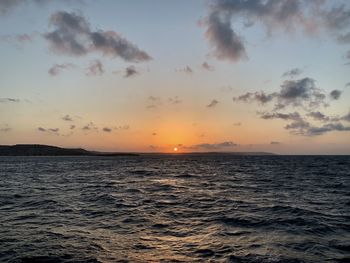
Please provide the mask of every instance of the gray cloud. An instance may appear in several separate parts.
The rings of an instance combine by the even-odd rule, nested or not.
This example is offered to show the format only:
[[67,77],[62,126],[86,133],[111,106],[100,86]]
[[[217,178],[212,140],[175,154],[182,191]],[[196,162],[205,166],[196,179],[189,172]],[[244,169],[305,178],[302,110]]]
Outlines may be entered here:
[[212,108],[214,107],[220,102],[218,101],[215,99],[214,99],[205,107]]
[[174,104],[178,104],[182,103],[182,100],[178,98],[180,97],[176,96],[174,97],[172,99],[172,97],[168,99],[170,103]]
[[86,75],[102,75],[104,73],[104,69],[103,65],[100,60],[95,60],[93,61],[92,61],[87,69]]
[[37,33],[32,33],[34,34],[26,34],[10,35],[6,35],[0,36],[0,41],[2,41],[7,42],[13,44],[11,43],[18,44],[23,44],[29,42],[31,42],[36,34]]
[[150,109],[155,108],[156,108],[160,105],[162,104],[161,98],[160,97],[156,97],[151,95],[151,96],[148,97],[148,102],[151,103],[147,105],[146,108]]
[[315,81],[310,78],[305,78],[298,80],[289,80],[284,82],[281,86],[281,90],[278,96],[280,102],[288,105],[291,104],[294,106],[302,105],[306,102],[310,107],[317,106],[324,104],[323,101],[326,97],[324,93],[319,89],[315,85]]
[[329,93],[331,94],[329,94],[332,99],[337,100],[341,97],[342,91],[338,90],[334,90]]
[[123,125],[122,125],[115,127],[114,128],[114,129],[119,130],[129,130],[130,128],[131,127],[127,124]]
[[124,77],[127,78],[135,76],[139,74],[139,73],[134,66],[130,66],[126,68],[124,73]]
[[73,120],[73,119],[70,115],[66,115],[62,117],[62,120],[72,122]]
[[286,131],[287,130],[290,130],[292,134],[303,135],[305,135],[310,127],[310,123],[301,118],[301,119],[296,120],[289,124],[285,126]]
[[137,62],[149,61],[151,58],[146,52],[141,50],[136,46],[124,38],[114,31],[104,31],[100,30],[96,31],[91,31],[88,21],[82,16],[73,12],[71,13],[60,11],[51,15],[50,20],[50,25],[54,27],[54,31],[44,34],[45,39],[49,42],[51,50],[59,54],[78,56],[82,56],[92,52],[99,52],[106,56],[113,57],[119,57],[126,61]]
[[70,128],[72,130],[76,128],[76,126],[75,125],[71,125]]
[[276,141],[271,141],[270,144],[273,145],[277,145],[282,144],[280,142]]
[[283,77],[293,78],[298,76],[303,72],[302,70],[298,68],[296,68],[289,70],[282,74],[282,78]]
[[66,63],[64,64],[56,64],[51,67],[48,71],[48,72],[51,76],[55,76],[59,74],[62,70],[67,70],[65,69],[73,68],[74,66],[74,65],[70,63]]
[[19,99],[11,98],[0,98],[0,103],[19,103],[20,101]]
[[213,49],[213,55],[218,59],[222,60],[237,61],[247,57],[246,52],[243,41],[231,27],[231,19],[232,13],[221,10],[213,10],[206,20],[205,23],[207,27],[205,35]]
[[105,132],[112,132],[112,129],[107,127],[104,127],[103,130]]
[[203,62],[201,66],[202,68],[209,71],[213,71],[215,69],[214,66],[210,65],[206,62]]
[[40,132],[43,132],[51,134],[59,135],[59,128],[47,128],[39,127],[36,129]]
[[343,120],[350,122],[350,110],[346,115],[341,118]]
[[209,143],[205,143],[194,145],[186,148],[193,149],[198,149],[213,150],[217,150],[231,148],[236,146],[239,145],[231,141],[226,141],[224,142],[211,144]]
[[0,0],[0,15],[4,15],[8,13],[13,9],[23,4],[34,3],[40,6],[50,3],[56,2],[57,3],[62,3],[65,5],[69,4],[70,3],[78,3],[80,4],[84,1],[82,0]]
[[298,30],[303,30],[306,34],[311,35],[310,32],[320,32],[321,30],[337,37],[339,42],[347,42],[349,32],[343,30],[348,30],[350,23],[350,12],[348,7],[344,4],[333,7],[330,1],[316,0],[315,1],[305,0],[214,0],[210,6],[209,14],[203,22],[206,27],[205,35],[209,42],[212,48],[212,54],[217,58],[221,60],[228,60],[234,62],[246,58],[246,53],[245,42],[242,37],[237,34],[232,23],[243,19],[243,26],[248,27],[253,26],[255,22],[262,24],[269,35],[278,30],[288,33]]
[[0,132],[7,132],[11,131],[11,128],[6,124],[1,127],[0,128]]
[[253,92],[255,93],[248,92],[244,94],[237,97],[234,97],[233,99],[234,103],[236,101],[240,101],[248,103],[257,102],[261,104],[264,104],[269,102],[275,98],[276,94],[275,93],[269,94],[264,93],[266,92],[260,91],[258,92]]
[[243,124],[241,122],[237,122],[232,124],[235,126],[241,126]]
[[323,17],[327,25],[330,29],[342,30],[343,29],[348,29],[350,24],[350,10],[347,10],[345,5],[343,3],[342,5],[330,8],[332,9],[328,11],[323,11]]
[[320,127],[309,127],[307,130],[305,135],[311,136],[320,135],[321,135],[328,132],[335,131],[350,131],[350,126],[344,126],[343,124],[339,123],[328,123],[330,124],[326,124]]
[[331,119],[331,118],[322,113],[318,111],[314,112],[311,112],[306,115],[310,117],[311,117],[316,120],[321,121],[330,121]]
[[148,100],[153,102],[157,101],[158,103],[160,101],[160,97],[156,97],[151,95],[151,96],[148,97]]
[[185,68],[175,70],[175,71],[180,72],[182,72],[190,75],[194,73],[192,72],[194,72],[192,68],[188,66],[184,67]]
[[345,83],[345,87],[350,87],[350,83],[349,81],[346,85]]
[[25,2],[24,0],[1,0],[0,3],[0,15],[2,15],[6,14],[12,9],[18,5]]
[[253,93],[249,92],[240,96],[233,98],[233,101],[240,101],[249,103],[253,102],[257,102],[261,104],[265,104],[275,100],[275,109],[281,109],[287,106],[301,106],[304,108],[313,108],[321,106],[325,106],[329,105],[325,102],[326,96],[323,91],[316,87],[314,79],[308,78],[304,78],[297,80],[286,80],[281,84],[281,88],[279,92],[275,92],[268,94],[262,91]]
[[93,122],[89,122],[89,123],[82,127],[82,130],[87,131],[97,131],[98,129]]
[[297,121],[295,120],[300,120],[301,118],[300,114],[298,112],[288,113],[287,114],[275,112],[271,113],[266,113],[266,112],[264,113],[259,113],[262,119],[277,119],[288,120],[292,120]]
[[348,33],[340,35],[339,35],[337,39],[339,43],[344,44],[349,44],[350,42],[350,32],[348,32]]

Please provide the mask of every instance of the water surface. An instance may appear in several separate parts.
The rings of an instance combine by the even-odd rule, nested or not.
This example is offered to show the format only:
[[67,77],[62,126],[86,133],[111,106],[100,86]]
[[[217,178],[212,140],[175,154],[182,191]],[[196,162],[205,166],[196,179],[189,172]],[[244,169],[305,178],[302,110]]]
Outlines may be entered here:
[[350,262],[350,157],[333,156],[329,157],[313,156],[304,157],[288,156],[169,156],[113,157],[0,157],[0,262],[207,262]]

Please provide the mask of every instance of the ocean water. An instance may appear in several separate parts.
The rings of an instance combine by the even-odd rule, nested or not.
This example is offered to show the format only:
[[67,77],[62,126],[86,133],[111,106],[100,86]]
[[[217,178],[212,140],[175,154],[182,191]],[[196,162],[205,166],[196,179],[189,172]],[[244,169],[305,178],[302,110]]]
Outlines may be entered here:
[[0,157],[0,262],[205,262],[350,262],[350,156],[207,156],[165,155],[161,156],[120,157]]

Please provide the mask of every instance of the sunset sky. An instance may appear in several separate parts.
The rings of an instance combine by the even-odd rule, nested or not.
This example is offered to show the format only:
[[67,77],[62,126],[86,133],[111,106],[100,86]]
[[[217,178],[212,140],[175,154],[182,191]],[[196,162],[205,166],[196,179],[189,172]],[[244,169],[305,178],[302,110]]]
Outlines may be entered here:
[[264,151],[286,154],[350,154],[350,1],[322,0],[301,1],[295,0],[218,0],[214,1],[178,0],[101,1],[85,0],[0,0],[0,144],[36,143],[70,147],[81,147],[91,150],[114,151],[171,152],[176,146],[179,152],[206,151]]

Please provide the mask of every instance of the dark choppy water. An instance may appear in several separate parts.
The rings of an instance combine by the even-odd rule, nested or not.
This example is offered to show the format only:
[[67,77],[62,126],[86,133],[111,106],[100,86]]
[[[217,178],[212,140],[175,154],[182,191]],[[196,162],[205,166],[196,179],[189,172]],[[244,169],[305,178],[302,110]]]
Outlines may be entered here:
[[115,157],[0,157],[0,262],[200,262],[350,262],[350,157],[223,156],[219,157],[160,156],[146,157]]

